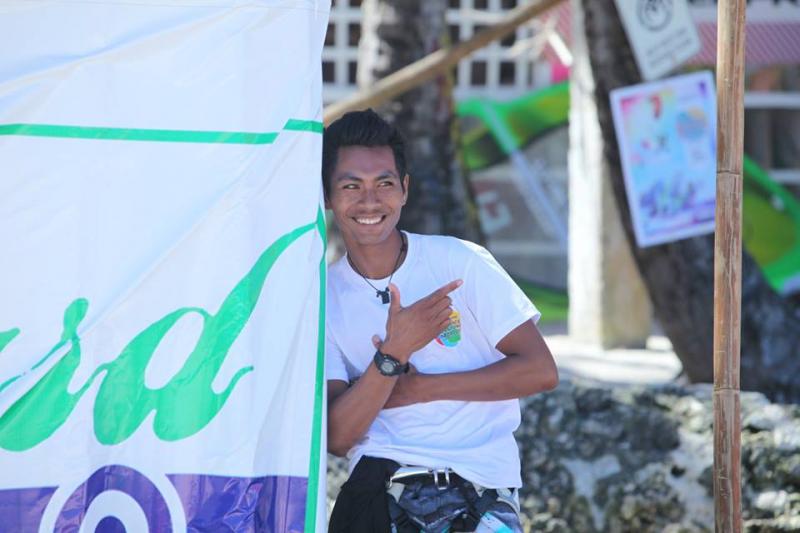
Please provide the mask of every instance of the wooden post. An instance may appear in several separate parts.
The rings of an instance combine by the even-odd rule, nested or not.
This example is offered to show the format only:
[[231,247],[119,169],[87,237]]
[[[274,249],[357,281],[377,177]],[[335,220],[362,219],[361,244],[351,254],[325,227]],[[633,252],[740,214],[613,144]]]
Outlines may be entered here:
[[740,472],[741,459],[740,384],[740,338],[742,246],[741,237],[743,140],[744,112],[743,108],[744,80],[745,0],[718,0],[717,83],[718,104],[715,254],[714,267],[714,477],[715,529],[717,533],[737,533],[742,531]]
[[440,75],[470,54],[497,39],[501,39],[512,32],[519,26],[531,19],[542,14],[564,0],[540,0],[537,2],[518,6],[499,21],[465,41],[451,47],[440,49],[380,80],[371,87],[326,107],[323,114],[323,120],[326,125],[350,111],[377,106]]

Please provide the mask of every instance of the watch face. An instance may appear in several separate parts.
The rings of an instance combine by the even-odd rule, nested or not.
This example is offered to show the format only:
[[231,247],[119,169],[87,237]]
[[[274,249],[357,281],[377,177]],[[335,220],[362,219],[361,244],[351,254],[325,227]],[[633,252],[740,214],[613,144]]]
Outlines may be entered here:
[[387,374],[393,373],[395,369],[395,366],[389,361],[383,361],[381,364],[381,369],[382,373]]

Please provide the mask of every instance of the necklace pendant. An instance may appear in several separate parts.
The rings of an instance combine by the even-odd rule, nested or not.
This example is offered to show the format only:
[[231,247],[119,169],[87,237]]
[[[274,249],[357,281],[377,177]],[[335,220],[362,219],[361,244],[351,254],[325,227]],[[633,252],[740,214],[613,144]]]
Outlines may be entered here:
[[383,290],[376,290],[376,297],[380,297],[383,304],[388,304],[390,301],[390,293],[387,286],[387,288]]

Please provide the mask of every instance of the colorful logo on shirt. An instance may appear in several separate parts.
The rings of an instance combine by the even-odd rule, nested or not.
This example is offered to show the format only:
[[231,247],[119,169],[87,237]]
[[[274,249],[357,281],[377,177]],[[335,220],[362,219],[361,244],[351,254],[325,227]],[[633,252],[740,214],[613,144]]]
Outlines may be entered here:
[[455,347],[461,339],[461,330],[460,313],[454,309],[450,315],[450,323],[444,331],[436,338],[436,342],[441,345],[447,347]]

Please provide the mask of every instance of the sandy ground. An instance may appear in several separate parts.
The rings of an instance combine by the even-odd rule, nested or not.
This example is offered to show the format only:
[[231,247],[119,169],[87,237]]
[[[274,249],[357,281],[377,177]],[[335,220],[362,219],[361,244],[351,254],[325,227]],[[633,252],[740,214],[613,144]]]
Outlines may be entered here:
[[554,356],[562,378],[579,380],[609,385],[662,384],[675,381],[681,373],[682,367],[672,348],[670,341],[657,330],[648,339],[644,349],[618,349],[604,350],[600,347],[578,341],[568,336],[566,323],[542,325],[541,330]]

